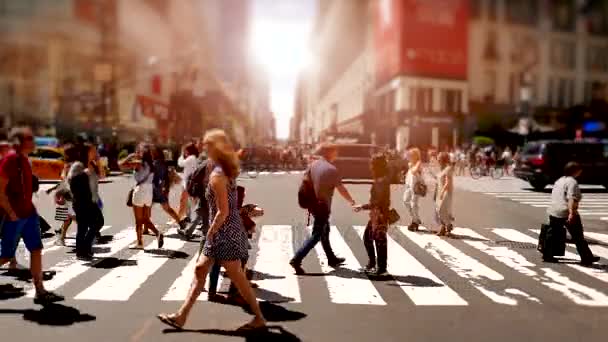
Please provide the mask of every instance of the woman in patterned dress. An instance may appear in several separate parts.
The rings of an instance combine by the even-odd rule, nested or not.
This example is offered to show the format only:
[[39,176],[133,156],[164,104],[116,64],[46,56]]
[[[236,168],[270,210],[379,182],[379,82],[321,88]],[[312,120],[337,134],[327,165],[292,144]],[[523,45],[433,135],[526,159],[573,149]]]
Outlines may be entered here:
[[233,283],[250,307],[255,316],[253,320],[239,328],[240,332],[266,328],[266,322],[261,311],[254,293],[242,267],[241,260],[248,258],[248,238],[238,210],[236,179],[239,173],[238,160],[225,132],[221,130],[211,130],[206,133],[204,142],[209,158],[215,166],[211,173],[206,195],[210,212],[210,225],[202,255],[199,259],[195,269],[195,276],[188,297],[176,314],[161,314],[157,316],[162,322],[177,329],[182,329],[194,304],[204,288],[207,275],[216,261],[220,263]]

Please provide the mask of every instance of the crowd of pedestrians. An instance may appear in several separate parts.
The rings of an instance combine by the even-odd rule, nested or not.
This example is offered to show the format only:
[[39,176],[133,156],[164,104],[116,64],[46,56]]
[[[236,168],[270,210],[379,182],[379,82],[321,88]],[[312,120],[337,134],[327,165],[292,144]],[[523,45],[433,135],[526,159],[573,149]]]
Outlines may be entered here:
[[[158,314],[160,321],[180,330],[185,324],[193,306],[209,281],[208,300],[220,301],[217,291],[220,269],[224,268],[231,281],[230,299],[250,308],[255,317],[239,329],[245,331],[264,329],[266,321],[256,299],[246,266],[255,226],[252,218],[264,214],[262,209],[254,205],[244,205],[245,188],[239,185],[237,178],[241,171],[241,156],[223,130],[209,130],[201,140],[184,146],[177,163],[184,170],[181,176],[169,167],[161,147],[148,144],[140,144],[135,152],[138,162],[133,177],[133,186],[128,193],[126,205],[132,208],[135,226],[133,249],[144,249],[143,235],[152,233],[157,237],[158,249],[163,247],[164,235],[151,219],[152,206],[157,203],[179,227],[178,234],[189,241],[198,228],[202,237],[190,292],[184,303],[176,312]],[[340,172],[333,164],[339,154],[336,144],[322,144],[317,153],[320,157],[308,166],[298,193],[298,201],[313,217],[312,233],[289,262],[297,275],[306,274],[301,262],[320,241],[330,267],[338,267],[346,261],[333,251],[330,241],[330,220],[335,190],[356,212],[367,211],[369,217],[362,237],[369,261],[362,271],[371,276],[383,277],[388,275],[389,250],[387,244],[388,228],[399,219],[398,210],[391,207],[391,191],[387,153],[379,153],[372,156],[369,165],[373,178],[368,200],[358,205],[340,179]],[[2,213],[0,265],[15,264],[15,252],[21,239],[30,253],[30,270],[36,293],[33,302],[43,305],[63,300],[62,296],[45,290],[42,266],[42,245],[39,217],[32,201],[36,181],[27,157],[35,148],[33,133],[27,128],[16,128],[11,131],[9,148],[0,151],[0,207]],[[55,192],[56,218],[61,224],[56,244],[64,247],[66,233],[72,222],[76,221],[76,258],[89,261],[94,258],[94,245],[104,224],[103,202],[99,192],[99,181],[106,176],[99,162],[97,145],[78,141],[64,146],[65,164],[60,183],[48,191]],[[405,211],[409,216],[409,231],[418,231],[422,224],[419,202],[421,197],[433,196],[436,235],[449,238],[454,228],[454,176],[458,167],[457,159],[447,151],[432,156],[437,162],[440,171],[433,175],[418,148],[410,148],[405,157],[409,164],[402,197]],[[549,227],[543,247],[543,260],[553,262],[561,230],[568,228],[584,265],[590,265],[600,259],[593,255],[584,239],[582,225],[578,210],[581,195],[576,178],[583,172],[579,164],[569,163],[564,176],[555,183],[548,215]],[[172,208],[168,200],[171,187],[178,189],[179,208]],[[0,285],[2,292],[23,290],[10,285]],[[436,180],[432,190],[427,182],[429,175]]]

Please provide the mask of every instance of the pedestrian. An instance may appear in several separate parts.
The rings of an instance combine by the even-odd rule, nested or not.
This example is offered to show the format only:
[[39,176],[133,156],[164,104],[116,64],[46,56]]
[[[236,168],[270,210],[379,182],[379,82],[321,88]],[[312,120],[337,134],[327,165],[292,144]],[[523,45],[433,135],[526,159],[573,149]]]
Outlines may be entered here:
[[[168,197],[170,189],[169,171],[164,152],[160,146],[152,146],[153,170],[153,179],[152,183],[153,187],[153,204],[155,203],[160,204],[162,209],[177,223],[182,230],[186,228],[186,221],[181,219],[173,208],[169,204]],[[147,227],[144,231],[144,235],[148,233]]]
[[14,258],[19,240],[23,239],[24,243],[30,254],[30,269],[32,276],[32,280],[36,293],[34,299],[34,304],[45,305],[64,300],[64,297],[46,290],[43,283],[42,256],[43,247],[39,223],[39,217],[32,201],[33,173],[27,156],[35,150],[34,136],[30,128],[23,127],[17,127],[11,130],[9,139],[12,143],[12,149],[0,162],[0,206],[4,219],[2,223],[2,239],[0,243],[0,267]]
[[[96,145],[89,143],[85,143],[85,147],[87,152],[87,167],[86,172],[89,179],[89,183],[91,191],[94,204],[98,206],[99,212],[103,218],[103,209],[104,205],[99,192],[99,180],[105,178],[106,175],[104,166],[100,162],[98,153]],[[98,239],[101,238],[101,233],[98,231],[96,236]]]
[[568,230],[581,258],[581,264],[587,266],[599,261],[599,257],[594,256],[587,243],[584,237],[582,221],[579,214],[579,204],[582,199],[582,195],[578,183],[577,179],[583,172],[581,165],[575,162],[569,162],[565,167],[563,176],[554,183],[551,198],[551,204],[548,209],[549,221],[550,228],[545,239],[546,243],[543,249],[543,260],[546,262],[556,262],[554,251],[556,247],[554,242],[556,236],[560,235],[564,228]]
[[382,155],[376,155],[372,157],[370,165],[373,179],[373,183],[370,192],[370,199],[369,203],[355,208],[355,211],[365,210],[369,210],[369,220],[365,229],[363,239],[365,248],[369,259],[368,263],[364,269],[366,273],[374,274],[376,276],[385,276],[387,273],[387,244],[388,216],[390,208],[390,180],[388,176],[388,164],[386,158]]
[[55,195],[54,197],[56,205],[55,214],[55,220],[61,223],[61,227],[54,232],[58,235],[54,245],[61,246],[65,246],[65,238],[67,234],[67,231],[76,217],[73,207],[73,200],[67,178],[68,173],[72,164],[64,160],[64,168],[61,175],[61,180],[57,186],[48,190],[47,194],[55,190]]
[[65,161],[71,165],[67,175],[67,179],[73,200],[73,207],[77,223],[76,248],[76,254],[79,259],[86,260],[92,260],[93,256],[93,252],[92,248],[94,241],[103,225],[104,221],[102,213],[98,206],[94,201],[93,192],[91,188],[90,176],[87,171],[88,159],[84,164],[82,160],[82,151],[77,147],[73,145],[69,145],[64,148]]
[[453,196],[453,167],[450,160],[450,156],[447,153],[443,152],[438,155],[438,162],[441,170],[437,176],[437,185],[435,193],[435,201],[436,215],[440,228],[437,234],[439,236],[449,236],[453,228],[452,200]]
[[215,262],[219,261],[227,274],[248,304],[255,316],[250,322],[240,327],[239,331],[249,331],[262,329],[266,327],[266,322],[255,296],[243,269],[241,260],[248,258],[247,241],[247,234],[243,226],[237,206],[236,178],[239,174],[238,160],[231,143],[223,130],[212,130],[206,133],[204,141],[209,157],[215,166],[210,176],[209,185],[206,196],[209,204],[210,214],[213,218],[207,236],[202,255],[199,259],[195,269],[195,276],[188,297],[176,314],[159,314],[158,318],[164,323],[178,329],[182,329],[194,304],[204,288],[206,279],[210,269]]
[[129,247],[132,249],[144,249],[143,238],[144,230],[150,229],[156,235],[157,239],[158,248],[162,248],[164,243],[164,237],[151,221],[151,207],[153,203],[153,187],[154,169],[152,155],[148,146],[141,144],[138,148],[136,153],[141,162],[137,167],[134,176],[136,184],[133,188],[132,192],[131,199],[135,221],[136,238],[136,242]]
[[405,181],[405,189],[403,199],[406,208],[411,218],[411,222],[408,228],[411,231],[417,231],[421,223],[419,212],[419,198],[421,195],[417,190],[417,184],[424,184],[423,175],[423,168],[420,149],[416,148],[411,148],[408,152],[409,165]]
[[337,257],[333,251],[330,242],[330,226],[329,222],[334,191],[337,189],[341,196],[354,208],[356,204],[348,191],[341,181],[337,168],[332,164],[338,156],[338,148],[333,144],[325,143],[319,149],[317,154],[322,157],[312,163],[306,173],[313,185],[316,201],[315,206],[309,210],[314,219],[311,236],[296,253],[290,264],[298,275],[306,274],[301,265],[302,261],[315,246],[320,241],[324,251],[328,260],[328,265],[332,267],[337,267],[343,263],[346,259]]
[[179,218],[185,219],[185,222],[190,222],[190,209],[193,205],[196,199],[190,197],[186,191],[187,181],[193,174],[199,164],[198,158],[199,154],[199,150],[194,143],[190,143],[185,146],[177,162],[179,167],[183,168],[183,175],[182,179],[183,189],[180,196],[180,207],[178,211]]

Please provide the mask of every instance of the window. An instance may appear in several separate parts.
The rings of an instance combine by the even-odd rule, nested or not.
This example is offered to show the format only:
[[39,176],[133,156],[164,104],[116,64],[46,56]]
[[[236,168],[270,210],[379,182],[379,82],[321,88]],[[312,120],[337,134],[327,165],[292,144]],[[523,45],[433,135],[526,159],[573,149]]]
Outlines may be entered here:
[[574,80],[570,79],[560,78],[553,82],[553,86],[557,87],[555,96],[552,100],[551,104],[555,104],[558,107],[563,108],[571,106],[574,104]]
[[486,38],[486,42],[484,50],[484,59],[487,61],[498,61],[499,57],[498,50],[497,45],[498,47],[498,38],[496,32],[492,30],[488,30]]
[[494,102],[496,91],[496,80],[497,76],[495,70],[488,70],[484,72],[484,81],[483,79],[484,90],[483,99],[487,102]]
[[433,92],[432,88],[416,87],[412,87],[410,90],[410,105],[412,110],[422,112],[431,112],[432,110],[433,96]]
[[509,23],[514,24],[533,26],[537,24],[537,20],[539,11],[539,1],[521,0],[509,0],[504,2],[506,9],[506,18]]
[[576,19],[576,13],[575,0],[553,0],[550,7],[551,11],[550,13],[551,17],[552,28],[557,31],[563,31],[570,32],[574,31],[575,27]]
[[488,5],[488,16],[491,22],[492,21],[496,21],[498,16],[498,0],[489,0],[487,1]]
[[608,46],[601,46],[595,45],[597,46],[590,46],[587,50],[587,70],[589,71],[604,72],[608,72]]
[[441,110],[450,113],[462,113],[462,91],[453,89],[445,89],[440,93],[442,94],[441,105]]
[[575,42],[559,40],[554,40],[551,44],[551,49],[550,60],[551,66],[555,68],[568,69],[574,69],[575,65],[576,53],[576,46]]
[[471,0],[471,17],[475,18],[479,18],[481,16],[482,10],[482,0]]
[[585,9],[585,13],[587,18],[587,22],[588,32],[593,35],[608,35],[608,2],[604,1],[589,1]]

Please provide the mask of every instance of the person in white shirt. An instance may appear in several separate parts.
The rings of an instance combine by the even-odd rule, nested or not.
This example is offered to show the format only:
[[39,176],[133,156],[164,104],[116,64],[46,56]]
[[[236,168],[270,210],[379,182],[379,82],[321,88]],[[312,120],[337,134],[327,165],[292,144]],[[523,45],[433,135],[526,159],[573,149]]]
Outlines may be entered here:
[[546,262],[556,262],[553,252],[553,247],[554,236],[565,227],[569,232],[581,258],[581,264],[585,266],[589,266],[601,259],[593,254],[584,238],[583,227],[581,219],[578,210],[582,195],[576,179],[582,174],[582,168],[577,162],[570,162],[565,167],[563,176],[554,183],[551,198],[551,204],[547,210],[549,218],[549,224],[551,228],[545,240],[546,245],[543,249],[543,260]]
[[191,205],[194,199],[190,198],[186,190],[187,186],[187,181],[197,168],[199,162],[198,159],[199,151],[195,144],[189,143],[183,147],[182,155],[178,159],[178,166],[183,168],[182,184],[183,188],[180,199],[180,207],[178,213],[179,217],[183,219],[185,217],[188,221],[190,218],[190,211]]
[[503,163],[504,173],[507,175],[511,174],[510,173],[510,168],[512,161],[513,157],[511,149],[507,146],[503,152],[501,156],[501,159]]

